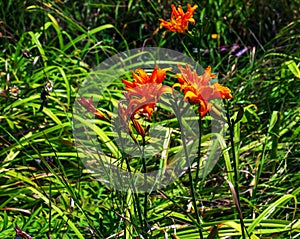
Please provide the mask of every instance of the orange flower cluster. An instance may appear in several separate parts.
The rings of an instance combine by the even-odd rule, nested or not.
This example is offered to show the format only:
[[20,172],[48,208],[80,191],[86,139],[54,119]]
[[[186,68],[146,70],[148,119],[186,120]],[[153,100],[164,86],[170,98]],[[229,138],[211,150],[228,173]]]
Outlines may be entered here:
[[[172,68],[159,69],[155,67],[151,74],[147,74],[143,69],[138,69],[132,72],[133,81],[122,79],[126,89],[125,99],[119,103],[118,109],[119,123],[126,128],[127,131],[131,133],[129,120],[131,121],[135,129],[140,135],[145,136],[145,130],[137,120],[137,115],[145,115],[150,121],[155,107],[162,94],[168,93],[172,94],[175,87],[180,87],[180,90],[184,92],[184,99],[189,101],[192,104],[199,105],[198,111],[201,118],[205,116],[207,112],[211,110],[213,105],[210,101],[214,99],[228,99],[232,98],[230,90],[226,87],[222,86],[218,83],[210,84],[211,79],[216,77],[216,75],[212,74],[210,66],[206,68],[204,74],[200,76],[197,75],[196,71],[192,71],[187,63],[185,68],[179,65],[178,67],[181,73],[177,75],[178,83],[175,83],[172,88],[161,84],[166,77],[166,72]],[[189,3],[187,11],[185,13],[179,4],[178,10],[172,3],[172,12],[170,21],[159,19],[161,22],[160,27],[164,27],[173,32],[184,33],[188,30],[188,24],[190,23],[195,24],[195,20],[193,17],[194,11],[198,8],[197,4],[192,7]],[[97,118],[107,120],[111,116],[104,114],[95,108],[91,98],[87,101],[83,96],[77,101],[89,112],[93,113]]]
[[[133,82],[125,80],[122,80],[125,85],[126,95],[125,93],[127,106],[119,104],[119,117],[123,119],[121,124],[126,124],[126,127],[129,131],[129,120],[131,120],[134,127],[140,135],[144,136],[145,132],[144,128],[139,123],[134,116],[143,114],[147,116],[149,120],[150,120],[156,104],[162,94],[167,93],[172,94],[172,90],[170,87],[162,85],[162,83],[166,76],[166,71],[171,69],[158,69],[156,66],[150,76],[143,69],[138,69],[132,73],[134,80]],[[192,104],[199,105],[198,111],[202,119],[212,108],[212,103],[209,102],[214,99],[230,99],[232,96],[229,88],[222,86],[218,83],[210,84],[210,79],[218,77],[211,73],[211,66],[207,67],[203,75],[198,76],[195,70],[193,72],[187,64],[185,68],[179,65],[178,67],[181,73],[176,75],[179,82],[173,85],[173,89],[179,86],[180,90],[184,92],[184,99],[189,101]]]
[[201,118],[208,113],[207,112],[212,109],[212,105],[209,101],[213,99],[223,99],[227,98],[228,99],[232,98],[232,96],[229,88],[222,86],[218,83],[214,83],[213,85],[209,84],[211,78],[216,78],[217,76],[211,73],[211,68],[210,66],[206,68],[204,74],[200,76],[197,75],[196,71],[192,71],[187,64],[185,69],[179,65],[178,67],[182,74],[177,74],[178,79],[179,83],[174,84],[173,87],[179,86],[180,90],[184,92],[184,99],[188,100],[192,104],[198,104],[199,106],[198,111]]
[[88,100],[87,100],[82,96],[78,99],[78,103],[80,103],[86,110],[86,112],[90,112],[94,114],[96,117],[97,118],[103,120],[108,120],[109,117],[110,119],[110,115],[107,114],[108,118],[106,117],[104,113],[103,113],[97,109],[95,107],[92,101],[92,98],[91,98]]
[[[147,74],[143,69],[138,69],[132,72],[133,77],[133,81],[122,79],[126,89],[125,99],[119,103],[118,109],[118,113],[120,124],[126,128],[127,132],[131,132],[130,127],[130,121],[132,122],[133,126],[141,136],[145,136],[145,129],[141,126],[136,117],[138,115],[145,115],[150,120],[152,116],[154,109],[162,94],[168,93],[172,95],[174,87],[180,87],[180,89],[184,94],[184,99],[189,101],[192,104],[199,105],[198,111],[201,118],[202,118],[211,110],[213,105],[209,102],[214,99],[230,99],[232,96],[229,88],[222,86],[218,83],[210,84],[210,79],[218,77],[211,73],[211,66],[207,67],[203,75],[198,76],[195,70],[191,70],[187,63],[185,68],[179,65],[178,67],[181,73],[176,75],[179,82],[174,84],[172,88],[161,84],[166,77],[166,72],[172,68],[159,69],[155,67],[151,74]],[[87,111],[93,113],[98,119],[107,120],[111,116],[103,113],[95,108],[91,98],[87,101],[82,95],[78,101]]]
[[170,22],[162,19],[158,19],[161,21],[160,28],[164,27],[173,32],[184,33],[187,31],[189,22],[190,23],[195,24],[195,20],[193,17],[194,11],[199,7],[195,4],[192,8],[190,4],[187,5],[188,8],[186,13],[185,13],[180,5],[179,5],[177,10],[174,4],[171,5],[172,10]]
[[[127,90],[125,95],[126,99],[127,107],[124,107],[124,105],[119,105],[119,116],[122,116],[124,118],[123,123],[129,124],[129,119],[131,120],[135,128],[139,134],[143,136],[145,135],[145,131],[134,116],[144,114],[150,119],[157,102],[162,94],[167,93],[172,93],[172,88],[162,85],[162,81],[166,78],[166,72],[172,68],[160,69],[155,67],[150,76],[142,69],[138,69],[133,72],[132,73],[134,79],[133,83],[124,79],[122,81],[125,85],[125,90]],[[125,127],[128,129],[128,126]]]

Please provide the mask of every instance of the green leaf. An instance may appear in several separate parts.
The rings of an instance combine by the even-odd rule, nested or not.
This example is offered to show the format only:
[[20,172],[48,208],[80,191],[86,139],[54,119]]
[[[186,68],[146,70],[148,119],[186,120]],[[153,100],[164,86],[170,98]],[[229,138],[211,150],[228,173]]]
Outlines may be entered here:
[[254,230],[260,223],[263,219],[266,219],[270,217],[276,210],[276,208],[284,205],[292,199],[294,199],[295,203],[296,204],[297,204],[297,200],[296,196],[289,194],[287,194],[278,199],[277,201],[273,203],[262,212],[251,224],[247,229],[249,234],[250,234],[255,231]]
[[285,63],[288,67],[291,72],[298,78],[300,79],[300,70],[297,66],[295,62],[292,60],[286,62]]

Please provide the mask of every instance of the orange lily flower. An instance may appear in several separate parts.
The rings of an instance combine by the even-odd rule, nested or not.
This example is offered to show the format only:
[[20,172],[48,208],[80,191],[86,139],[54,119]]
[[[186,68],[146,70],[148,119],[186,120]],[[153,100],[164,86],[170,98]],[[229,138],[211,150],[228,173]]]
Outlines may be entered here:
[[147,115],[148,119],[150,120],[155,107],[157,102],[162,94],[167,93],[172,93],[172,88],[162,85],[162,81],[166,78],[166,71],[171,70],[171,68],[161,69],[155,67],[151,74],[147,74],[143,69],[138,69],[133,72],[132,73],[134,80],[133,82],[123,79],[122,81],[125,85],[125,90],[127,90],[126,95],[127,108],[125,110],[123,106],[119,109],[119,117],[123,115],[124,119],[123,122],[128,129],[128,124],[129,118],[132,122],[134,127],[140,135],[145,136],[145,131],[143,128],[135,118],[135,114],[143,114]]
[[204,74],[200,76],[197,75],[196,71],[192,71],[187,64],[185,69],[179,65],[178,67],[182,74],[177,74],[178,79],[179,83],[174,84],[173,87],[179,86],[180,90],[184,92],[184,99],[189,101],[192,104],[198,104],[199,106],[198,111],[201,118],[209,111],[211,110],[212,104],[208,101],[215,99],[223,99],[227,98],[228,99],[232,98],[231,92],[229,88],[222,86],[218,83],[214,83],[213,85],[209,84],[211,78],[216,78],[217,76],[211,73],[211,67],[209,66],[206,68]]
[[[103,113],[94,107],[92,100],[92,98],[91,98],[88,100],[87,100],[82,96],[78,99],[78,103],[80,103],[86,110],[86,112],[90,112],[94,114],[96,117],[97,118],[103,120],[108,120],[104,114],[105,113]],[[110,115],[107,116],[110,117]]]
[[171,68],[159,69],[155,67],[151,75],[148,75],[145,71],[141,69],[137,69],[136,71],[132,73],[135,82],[131,82],[126,80],[122,80],[126,87],[124,88],[127,90],[126,97],[128,104],[127,112],[130,112],[131,116],[133,116],[137,113],[142,114],[146,114],[150,120],[156,104],[162,94],[167,93],[172,93],[172,89],[170,87],[162,85],[162,81],[165,79],[167,70],[171,70]]
[[171,5],[172,10],[171,17],[170,21],[166,21],[162,19],[158,20],[161,21],[160,28],[164,27],[173,32],[184,33],[185,33],[188,28],[188,24],[190,23],[195,24],[195,20],[193,17],[194,12],[198,7],[198,5],[194,5],[192,8],[190,4],[186,4],[188,8],[186,13],[185,14],[180,4],[178,7],[178,11],[176,8],[174,4]]

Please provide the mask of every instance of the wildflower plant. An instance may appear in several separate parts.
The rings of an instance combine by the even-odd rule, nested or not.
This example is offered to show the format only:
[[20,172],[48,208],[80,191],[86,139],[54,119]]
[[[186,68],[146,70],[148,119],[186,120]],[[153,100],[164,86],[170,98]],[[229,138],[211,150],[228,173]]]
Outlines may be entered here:
[[[161,48],[144,48],[122,53],[111,58],[92,73],[79,91],[78,104],[75,104],[73,121],[75,126],[74,133],[81,159],[94,175],[99,178],[110,187],[123,191],[131,190],[135,193],[144,193],[146,202],[148,193],[158,189],[166,187],[178,179],[187,172],[190,176],[190,184],[195,185],[191,173],[191,164],[196,160],[199,164],[197,178],[205,177],[217,162],[221,152],[215,136],[211,140],[207,141],[208,145],[201,148],[207,152],[208,160],[202,160],[199,154],[201,141],[199,122],[213,107],[211,100],[218,99],[231,98],[230,90],[216,83],[211,83],[211,79],[215,77],[208,67],[205,71],[201,66],[188,57],[177,52]],[[109,88],[109,80],[114,85],[117,80],[119,86],[123,87],[124,91],[118,102],[112,102],[114,109],[110,123],[105,121],[105,127],[111,128],[112,132],[111,137],[102,138],[101,127],[95,119],[89,117],[85,112],[92,112],[96,118],[103,120],[108,118],[92,105],[92,100],[86,100],[88,95],[96,95],[95,88],[101,82],[107,82],[106,88],[96,89],[101,94],[105,94]],[[222,138],[224,122],[217,119],[212,121],[212,135],[219,134]],[[170,144],[174,144],[176,140],[178,145],[176,152],[168,152]],[[129,60],[121,65],[117,62],[125,56]],[[162,111],[170,115],[170,120],[160,116]],[[122,75],[126,72],[130,73],[126,78]],[[198,111],[194,108],[193,104],[198,105]],[[143,209],[147,211],[148,206],[144,205]],[[158,165],[154,168],[149,166],[154,164]],[[181,59],[175,62],[171,59]],[[197,216],[199,224],[201,218]]]
[[[296,2],[288,6],[281,0],[271,3],[247,1],[209,1],[202,5],[175,3],[164,1],[129,1],[114,3],[106,1],[90,4],[74,0],[71,4],[66,1],[31,2],[9,0],[2,8],[0,43],[3,49],[0,54],[1,75],[0,86],[0,165],[1,184],[0,229],[1,238],[118,238],[232,238],[262,238],[267,237],[298,238],[300,230],[298,214],[299,142],[299,63],[298,50],[299,22],[295,18],[298,8]],[[257,7],[264,11],[257,14]],[[284,17],[289,16],[289,23]]]
[[[194,65],[199,72],[203,71],[199,65],[189,58],[177,52],[165,49],[146,48],[134,50],[115,56],[108,60],[112,65],[101,71],[97,70],[92,73],[85,85],[79,92],[78,104],[75,105],[74,111],[76,114],[75,118],[74,125],[78,125],[77,116],[84,117],[80,122],[90,121],[93,125],[96,121],[92,118],[89,119],[85,112],[91,112],[98,118],[104,119],[104,114],[99,115],[99,111],[91,105],[91,99],[87,101],[84,95],[96,95],[94,86],[99,85],[101,81],[105,82],[109,80],[115,81],[121,78],[121,84],[124,89],[123,97],[122,95],[118,102],[113,102],[114,112],[111,119],[113,134],[113,138],[107,142],[103,141],[101,147],[120,149],[115,151],[115,157],[120,158],[123,152],[134,157],[159,154],[164,150],[159,142],[167,141],[166,134],[170,129],[168,121],[160,122],[160,111],[165,110],[170,112],[171,117],[181,117],[183,121],[177,119],[173,124],[180,130],[185,131],[188,147],[191,147],[190,153],[192,158],[196,157],[199,143],[199,138],[198,119],[197,114],[191,106],[194,102],[189,97],[187,89],[184,95],[176,89],[178,85],[177,80],[181,78],[182,64]],[[83,138],[95,147],[96,139],[92,140],[88,140],[87,136],[99,138],[96,133],[83,133],[81,127],[75,127],[75,134],[77,139]],[[205,104],[209,104],[206,108],[206,113],[210,111],[211,106],[208,102],[213,98],[221,99],[222,97],[218,91],[214,87],[205,85],[204,87],[212,88],[215,92],[206,99],[207,95],[203,95],[201,99]],[[116,69],[117,60],[125,55],[131,60]],[[143,62],[139,62],[140,67],[136,68],[135,63],[135,59],[139,59],[141,52],[144,56],[148,55]],[[168,184],[165,183],[161,185],[153,185],[148,189],[141,187],[142,191],[152,190],[157,187],[164,187]],[[181,66],[177,61],[166,64],[171,59],[178,58],[178,54],[181,59]],[[128,78],[124,80],[123,74],[128,71],[132,75],[132,79]],[[183,149],[177,152],[179,158],[184,158]],[[205,75],[205,80],[209,81],[211,77],[206,70]],[[156,179],[153,173],[150,177],[153,183]],[[99,91],[105,93],[107,89],[96,89]],[[182,165],[188,166],[191,162],[190,160]],[[213,128],[213,131],[222,128],[222,126]],[[185,167],[178,166],[176,170],[181,170]],[[168,85],[164,84],[165,79],[168,79]],[[120,188],[122,183],[113,186]],[[176,178],[171,176],[170,183]],[[185,76],[186,79],[192,81],[189,76]],[[149,66],[150,59],[153,60]],[[121,167],[125,168],[128,166],[124,165]],[[182,173],[178,171],[175,175]],[[200,72],[198,78],[201,79]],[[188,85],[184,85],[186,90]],[[81,143],[77,146],[81,148]],[[217,159],[219,154],[215,154]]]
[[[201,137],[199,129],[200,121],[213,107],[212,99],[230,99],[232,96],[229,89],[211,81],[217,75],[211,74],[210,66],[200,74],[191,70],[191,65],[197,66],[193,60],[163,49],[143,49],[127,52],[116,57],[117,60],[122,59],[122,69],[113,58],[99,67],[102,71],[96,78],[102,78],[106,75],[114,73],[116,80],[122,76],[115,73],[131,71],[132,79],[121,79],[124,86],[124,97],[116,105],[116,116],[112,121],[114,136],[111,141],[102,141],[100,154],[95,143],[93,143],[93,147],[87,147],[86,142],[93,142],[100,138],[96,134],[96,139],[90,139],[91,133],[87,134],[88,138],[82,136],[82,127],[79,131],[75,130],[75,136],[78,140],[77,147],[83,145],[81,159],[88,165],[97,158],[99,162],[93,164],[92,170],[102,177],[103,182],[107,182],[109,186],[124,191],[130,190],[134,193],[144,193],[144,212],[142,217],[141,207],[137,198],[137,207],[140,224],[147,226],[147,210],[148,193],[156,189],[163,188],[176,180],[186,171],[189,179],[193,204],[196,211],[196,220],[198,224],[200,237],[203,238],[200,216],[198,212],[195,193],[195,183],[201,177],[205,177],[217,161],[221,151],[216,142],[211,143],[213,157],[209,156],[206,162],[201,159]],[[159,18],[161,22],[160,27],[164,27],[173,32],[186,33],[188,29],[189,23],[195,24],[194,11],[199,7],[188,4],[186,14],[180,5],[177,10],[173,4],[170,22]],[[157,116],[162,108],[167,109],[177,121],[177,127],[170,128],[166,123],[160,125],[159,121],[153,122],[153,115]],[[173,139],[172,134],[173,129],[180,132],[180,147],[173,155],[168,153],[168,148]],[[97,116],[99,113],[95,108],[87,106],[81,94],[79,103]],[[196,179],[192,176],[191,165],[196,157],[198,162]],[[218,131],[212,133],[223,135],[223,121],[212,127]],[[104,148],[116,148],[118,153],[114,155],[113,159],[105,152]],[[91,158],[88,152],[92,148],[101,155]],[[148,166],[160,161],[158,169],[149,171]],[[172,80],[168,79],[169,85],[164,84],[168,72],[174,73]],[[198,117],[194,114],[192,104],[198,105]],[[161,159],[152,156],[156,154],[161,155]],[[93,78],[89,80],[93,80],[93,85],[97,85]],[[133,158],[140,158],[140,163]],[[110,73],[104,73],[103,68]],[[175,89],[180,87],[180,93]],[[90,90],[83,92],[91,94]],[[163,141],[162,146],[157,142]],[[181,91],[184,95],[179,97]],[[159,131],[154,128],[159,126]],[[158,131],[164,132],[163,136]],[[137,59],[143,59],[140,63]],[[103,81],[109,82],[114,79]],[[100,118],[104,118],[103,113]]]

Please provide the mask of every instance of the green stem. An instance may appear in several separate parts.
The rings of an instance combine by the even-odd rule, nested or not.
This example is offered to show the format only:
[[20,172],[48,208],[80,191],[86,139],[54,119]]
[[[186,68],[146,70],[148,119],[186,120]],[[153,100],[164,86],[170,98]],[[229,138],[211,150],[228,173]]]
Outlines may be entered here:
[[[125,158],[127,170],[129,173],[130,182],[131,186],[134,196],[134,202],[136,205],[136,207],[134,207],[137,211],[138,216],[140,225],[141,225],[142,234],[146,239],[147,237],[146,232],[144,232],[142,213],[141,207],[139,199],[136,188],[135,187],[134,182],[132,176],[130,165],[128,158],[127,157]],[[129,132],[130,137],[132,138],[136,145],[138,145],[138,143],[136,139],[132,133],[133,132]],[[121,139],[121,134],[119,130],[118,129],[118,134]],[[122,144],[122,148],[124,149],[124,147]]]
[[[184,132],[182,132],[181,135],[182,142],[184,149],[185,156],[188,164],[188,175],[191,189],[192,199],[193,204],[196,215],[196,219],[198,224],[201,225],[201,222],[198,210],[197,203],[196,199],[195,192],[194,184],[191,171],[191,167],[188,153],[184,135]],[[181,129],[183,125],[181,118],[180,111],[180,109],[176,109],[177,116]],[[198,228],[200,239],[204,239],[201,227]]]
[[195,178],[196,186],[199,181],[199,176],[201,156],[201,139],[202,129],[202,125],[201,116],[199,115],[198,123],[199,127],[199,137],[198,152],[198,159],[196,173],[196,180]]
[[182,39],[181,42],[181,43],[189,57],[192,59],[194,59],[187,47],[183,41]]
[[[229,128],[230,136],[231,147],[233,160],[234,178],[234,187],[236,192],[237,198],[237,202],[240,208],[240,205],[239,188],[238,181],[239,180],[238,173],[236,159],[235,154],[236,156],[235,152],[234,133],[234,120],[232,120],[230,119],[229,110],[229,104],[227,104],[227,106],[226,115]],[[240,222],[241,226],[242,238],[245,239],[244,224],[242,215],[240,215]]]
[[[147,169],[145,157],[144,152],[145,154],[144,150],[145,146],[145,138],[146,137],[142,136],[142,144],[143,142],[142,149],[142,162],[143,166],[144,180],[144,185],[146,188],[147,181],[147,177],[146,172],[147,174]],[[148,223],[147,222],[147,205],[148,195],[146,191],[145,190],[144,197],[144,221],[145,225],[144,223],[144,228],[147,228]]]
[[[136,206],[137,212],[140,224],[142,227],[142,235],[143,233],[143,224],[142,213],[141,206],[140,204],[138,195],[133,181],[131,171],[129,161],[127,157],[126,160],[126,164],[128,172],[129,172],[131,184],[132,184],[132,188],[134,195]],[[145,236],[144,234],[143,236]]]

